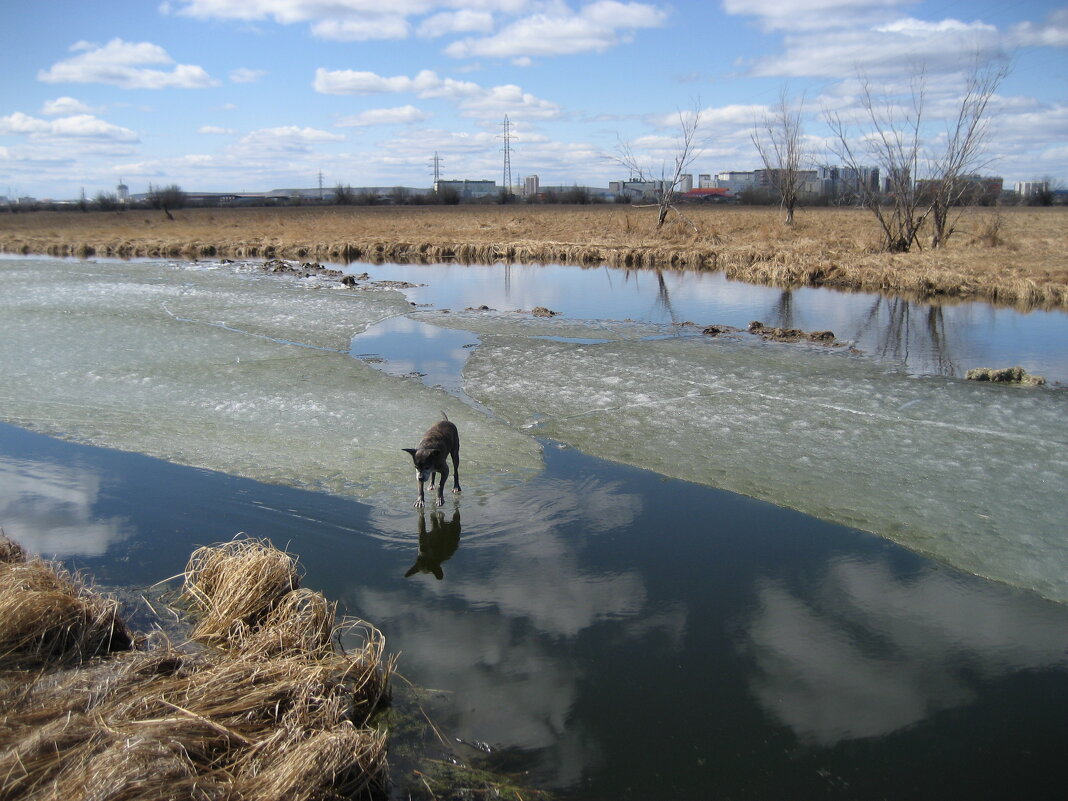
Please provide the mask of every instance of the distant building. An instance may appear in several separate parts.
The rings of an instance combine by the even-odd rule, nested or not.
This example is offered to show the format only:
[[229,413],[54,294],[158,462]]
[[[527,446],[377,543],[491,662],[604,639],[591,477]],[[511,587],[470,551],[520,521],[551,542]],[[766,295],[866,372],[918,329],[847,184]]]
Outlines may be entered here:
[[539,187],[540,183],[538,175],[529,175],[524,179],[523,190],[524,197],[536,197],[539,193]]
[[880,192],[880,171],[878,167],[863,166],[855,169],[851,167],[833,166],[820,166],[815,172],[817,180],[820,186],[820,194],[833,199],[850,199],[862,194]]
[[698,187],[702,189],[715,188],[716,185],[711,174],[699,174]]
[[129,188],[121,179],[117,186],[117,196],[120,203],[125,204],[128,202],[130,197]]
[[1025,181],[1015,183],[1014,188],[1017,195],[1024,199],[1028,199],[1040,196],[1049,192],[1049,186],[1048,181]]
[[440,180],[435,183],[434,188],[436,192],[449,191],[456,191],[461,199],[474,199],[493,196],[497,194],[498,190],[496,182],[491,180]]
[[609,194],[618,197],[624,197],[630,199],[639,199],[652,197],[669,186],[670,181],[651,181],[630,180],[609,182]]
[[677,187],[677,191],[684,193],[691,191],[693,188],[693,174],[682,174]]
[[733,171],[725,171],[716,174],[715,179],[715,188],[728,190],[732,194],[737,195],[749,189],[757,187],[757,180],[754,171],[743,172]]
[[692,189],[683,194],[683,199],[689,201],[712,202],[726,202],[736,200],[735,196],[730,193],[730,191],[724,188],[707,187]]

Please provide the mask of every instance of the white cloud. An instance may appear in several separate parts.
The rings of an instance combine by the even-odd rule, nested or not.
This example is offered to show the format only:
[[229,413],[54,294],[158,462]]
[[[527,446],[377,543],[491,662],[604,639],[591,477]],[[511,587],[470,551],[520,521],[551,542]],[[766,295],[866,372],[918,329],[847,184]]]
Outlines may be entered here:
[[[653,4],[633,1],[601,0],[585,3],[575,12],[565,0],[395,0],[385,6],[378,0],[183,0],[177,4],[168,3],[164,13],[175,12],[200,19],[216,19],[251,22],[270,19],[280,25],[307,24],[313,36],[334,41],[360,41],[408,38],[414,28],[421,37],[434,38],[459,34],[480,34],[486,36],[453,43],[446,51],[457,58],[484,55],[514,59],[563,53],[598,52],[628,41],[636,30],[663,25],[668,13]],[[512,20],[501,31],[491,36],[498,17]]]
[[257,81],[262,77],[267,74],[265,70],[260,70],[241,67],[234,70],[230,73],[230,80],[235,83],[252,83]]
[[776,0],[722,0],[726,13],[756,17],[764,31],[783,33],[783,52],[758,58],[748,64],[755,75],[772,77],[787,76],[841,77],[861,72],[877,75],[893,75],[909,69],[910,64],[923,63],[930,73],[955,72],[979,56],[984,60],[1005,59],[1017,48],[1032,46],[1068,47],[1068,8],[1055,11],[1041,23],[1023,22],[1005,30],[980,19],[969,21],[952,18],[924,19],[904,14],[904,7],[919,4],[914,0],[797,0],[787,3]]
[[312,145],[340,141],[345,141],[345,136],[308,127],[301,128],[297,126],[282,126],[250,132],[240,139],[238,145],[241,149],[259,151],[275,151],[308,152]]
[[635,2],[623,3],[612,0],[601,0],[583,7],[577,14],[564,6],[556,6],[549,12],[535,14],[518,20],[492,36],[480,39],[470,38],[456,42],[445,49],[446,54],[459,58],[484,56],[513,59],[534,56],[546,56],[587,52],[601,52],[629,40],[637,29],[658,27],[666,21],[667,13],[654,6]]
[[556,104],[536,97],[514,85],[507,85],[485,88],[473,82],[442,78],[430,70],[423,70],[414,77],[404,76],[385,77],[372,72],[347,70],[329,71],[322,68],[317,70],[313,86],[320,94],[361,95],[387,93],[412,93],[421,98],[439,98],[456,102],[463,116],[476,117],[499,116],[503,113],[513,114],[519,117],[549,119],[561,116],[561,110]]
[[21,112],[17,112],[0,118],[0,134],[27,134],[36,139],[62,138],[73,139],[90,139],[107,140],[115,142],[139,142],[137,134],[133,131],[107,122],[89,114],[82,114],[58,118],[54,120],[43,120],[29,116]]
[[794,0],[787,2],[780,0],[723,0],[722,5],[725,12],[734,15],[757,16],[761,26],[766,31],[786,30],[791,31],[852,27],[859,24],[872,25],[894,18],[899,7],[919,4],[919,0]]
[[464,116],[481,118],[485,117],[498,118],[506,113],[521,118],[553,119],[560,116],[560,108],[552,102],[540,99],[529,93],[523,92],[519,86],[513,85],[497,86],[466,98],[460,101],[459,108]]
[[384,77],[370,71],[338,70],[331,71],[319,67],[316,71],[313,87],[316,91],[323,94],[348,95],[360,95],[398,92],[421,92],[431,87],[440,85],[441,80],[433,71],[423,70],[414,78],[406,76]]
[[1030,22],[1023,22],[1013,28],[1010,35],[1013,42],[1020,46],[1043,46],[1068,47],[1068,8],[1062,8],[1052,13],[1043,24],[1036,25]]
[[[100,47],[81,40],[69,49],[80,54],[54,64],[50,69],[38,71],[38,80],[51,83],[105,83],[128,89],[202,88],[218,84],[203,68],[194,65],[176,64],[162,47],[148,42],[133,43],[117,38]],[[146,65],[173,65],[169,71],[150,68]]]
[[21,112],[14,113],[0,118],[0,134],[29,134],[46,133],[51,130],[51,122],[31,117]]
[[418,30],[418,34],[423,37],[432,38],[454,33],[488,33],[492,31],[494,23],[493,15],[489,12],[466,9],[453,12],[444,12],[430,16],[423,20]]
[[74,98],[68,96],[64,96],[53,100],[45,101],[42,106],[41,113],[49,116],[53,116],[94,113],[95,110],[83,102]]
[[[383,6],[381,0],[180,0],[183,6],[177,10],[179,14],[204,19],[226,19],[250,21],[269,19],[283,25],[327,19],[341,19],[380,14]],[[427,0],[393,0],[389,4],[391,12],[404,15],[420,14],[435,6],[452,4]]]
[[312,33],[319,38],[343,42],[388,39],[406,39],[409,34],[408,22],[402,17],[397,15],[376,15],[353,19],[338,20],[334,19],[324,20],[312,25]]
[[432,115],[409,104],[402,107],[374,109],[367,110],[359,114],[344,117],[335,124],[340,127],[359,127],[379,125],[410,124],[427,121]]
[[212,135],[232,135],[237,132],[231,129],[207,125],[199,128],[197,133]]
[[757,61],[753,68],[754,74],[765,76],[805,76],[844,77],[860,71],[872,75],[900,75],[908,72],[912,65],[922,63],[930,73],[955,72],[972,63],[978,54],[985,60],[1004,57],[1005,37],[994,27],[981,22],[965,23],[955,20],[932,22],[908,18],[885,23],[871,28],[859,27],[825,32],[817,36],[806,33],[788,34],[784,37],[785,52]]
[[59,118],[52,122],[52,136],[63,137],[105,139],[116,141],[134,142],[139,141],[136,133],[131,130],[109,123],[94,116],[85,114]]

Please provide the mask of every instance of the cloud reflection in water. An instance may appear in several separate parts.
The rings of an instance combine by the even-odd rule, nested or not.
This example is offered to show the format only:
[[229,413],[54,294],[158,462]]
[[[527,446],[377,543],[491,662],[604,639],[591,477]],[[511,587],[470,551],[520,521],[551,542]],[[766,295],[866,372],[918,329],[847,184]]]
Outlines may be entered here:
[[[423,685],[447,690],[451,698],[464,699],[446,709],[449,732],[464,740],[534,752],[550,786],[572,786],[599,762],[600,748],[573,713],[585,671],[571,645],[587,629],[604,620],[623,621],[631,637],[647,637],[664,630],[670,643],[679,644],[687,622],[684,605],[649,614],[645,582],[638,571],[598,572],[582,564],[579,556],[590,538],[632,525],[643,507],[640,496],[620,491],[620,484],[590,478],[572,481],[543,478],[516,490],[463,505],[465,526],[443,582],[431,576],[416,576],[421,591],[416,595],[402,589],[354,588],[350,604],[391,632],[391,647],[403,653],[404,673]],[[492,554],[492,563],[476,571],[462,566],[465,548],[469,560]],[[443,521],[459,521],[447,511]],[[396,518],[378,520],[396,526]]]
[[88,468],[72,467],[0,456],[0,518],[6,534],[31,552],[48,557],[63,558],[74,556],[101,556],[112,545],[126,539],[130,534],[123,519],[118,517],[100,518],[93,513],[100,489],[100,477]]
[[886,563],[843,558],[830,564],[821,590],[803,599],[779,581],[764,581],[758,591],[759,609],[750,623],[746,648],[752,651],[757,669],[750,681],[751,690],[764,708],[805,742],[826,747],[845,740],[885,735],[916,723],[939,711],[970,703],[979,680],[992,679],[1017,671],[1068,664],[1062,609],[1033,596],[998,585],[969,580],[951,571],[928,567],[908,578],[897,577]]

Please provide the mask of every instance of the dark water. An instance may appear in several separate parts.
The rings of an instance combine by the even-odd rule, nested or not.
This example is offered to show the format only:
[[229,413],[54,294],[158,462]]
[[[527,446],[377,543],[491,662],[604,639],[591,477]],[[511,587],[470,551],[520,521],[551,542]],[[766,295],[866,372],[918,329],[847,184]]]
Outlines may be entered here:
[[[546,470],[522,488],[490,499],[449,501],[441,514],[375,509],[360,503],[172,465],[143,456],[75,445],[0,424],[0,526],[24,544],[89,570],[101,584],[142,586],[181,572],[192,548],[246,531],[299,554],[309,584],[382,628],[406,678],[432,691],[423,706],[459,749],[566,799],[1063,798],[1068,776],[1068,608],[946,568],[873,536],[753,500],[603,461],[546,442]],[[406,762],[397,759],[395,798],[405,798]]]

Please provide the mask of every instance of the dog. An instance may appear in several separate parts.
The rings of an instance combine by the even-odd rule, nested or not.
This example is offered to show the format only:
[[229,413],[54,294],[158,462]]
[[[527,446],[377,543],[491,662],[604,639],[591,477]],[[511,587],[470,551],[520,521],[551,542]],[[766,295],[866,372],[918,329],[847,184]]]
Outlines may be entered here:
[[[444,506],[443,488],[450,472],[446,459],[451,456],[453,468],[453,493],[461,493],[458,474],[459,454],[459,436],[457,428],[443,412],[443,419],[429,428],[425,434],[417,449],[404,448],[412,457],[417,471],[419,495],[412,507],[421,508],[425,507],[424,485],[429,479],[431,491],[437,490],[436,506]],[[435,473],[440,478],[435,482]]]

